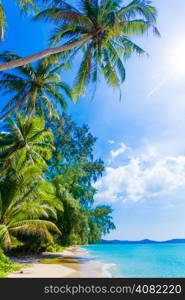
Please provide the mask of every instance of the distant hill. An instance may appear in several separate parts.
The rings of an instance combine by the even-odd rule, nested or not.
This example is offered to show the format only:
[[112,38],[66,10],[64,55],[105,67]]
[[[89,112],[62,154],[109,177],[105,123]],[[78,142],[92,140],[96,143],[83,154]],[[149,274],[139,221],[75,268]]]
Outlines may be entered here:
[[136,241],[120,240],[103,240],[103,239],[97,244],[152,244],[161,243],[165,244],[169,243],[170,244],[185,243],[185,239],[173,239],[165,241],[157,241],[146,239],[140,241]]

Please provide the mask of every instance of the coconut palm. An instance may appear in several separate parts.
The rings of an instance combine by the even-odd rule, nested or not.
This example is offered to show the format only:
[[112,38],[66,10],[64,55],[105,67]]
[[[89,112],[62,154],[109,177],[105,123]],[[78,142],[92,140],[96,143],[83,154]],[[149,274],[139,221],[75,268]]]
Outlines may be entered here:
[[[27,13],[32,9],[36,9],[36,4],[35,6],[34,0],[15,0],[15,4],[16,2],[19,6],[21,11],[25,13]],[[6,16],[3,5],[2,6],[2,1],[0,0],[0,40],[2,40],[4,39],[4,35],[6,23]]]
[[[82,59],[76,79],[73,95],[75,100],[83,94],[88,84],[97,82],[100,71],[109,85],[115,87],[119,88],[121,83],[125,80],[125,70],[123,62],[126,59],[134,52],[140,55],[145,52],[130,39],[134,36],[142,35],[152,28],[155,34],[159,34],[155,26],[156,18],[156,12],[155,8],[149,5],[150,1],[140,0],[133,1],[125,7],[121,6],[122,1],[108,0],[99,1],[81,0],[79,9],[78,9],[55,0],[55,7],[44,10],[37,15],[36,19],[44,18],[47,20],[54,21],[57,26],[50,40],[54,46],[58,45],[64,38],[74,42],[77,38],[79,40],[85,36],[90,37],[85,43],[79,45],[75,55],[80,51],[82,52]],[[74,53],[72,52],[73,58]]]
[[21,164],[25,163],[29,160],[33,164],[38,164],[42,167],[46,167],[46,161],[50,159],[52,155],[52,150],[54,150],[53,143],[53,136],[49,129],[45,129],[45,121],[38,117],[29,120],[18,116],[15,120],[11,119],[7,119],[6,124],[4,127],[4,132],[0,134],[0,158],[2,169],[6,169],[11,166],[14,159],[17,159],[17,155],[19,155],[21,160]]
[[120,0],[81,0],[77,2],[80,4],[74,7],[67,2],[60,0],[54,0],[49,2],[45,1],[46,6],[48,2],[49,7],[38,14],[35,19],[45,19],[49,21],[53,21],[56,26],[51,40],[55,46],[33,55],[23,58],[13,60],[0,65],[0,71],[13,68],[24,65],[47,56],[58,53],[69,51],[73,49],[76,51],[81,50],[83,54],[82,62],[79,71],[76,82],[74,94],[77,98],[78,95],[83,93],[86,84],[92,82],[96,82],[99,69],[109,84],[118,87],[125,78],[125,70],[123,65],[122,58],[128,58],[132,52],[136,52],[141,55],[144,51],[132,41],[132,37],[137,36],[141,36],[147,33],[150,28],[158,35],[158,31],[155,26],[157,13],[155,8],[151,5],[151,1],[145,0],[133,0],[129,4],[124,6]]
[[61,235],[61,233],[55,224],[47,219],[52,217],[53,220],[57,218],[57,211],[62,210],[62,206],[55,196],[55,190],[51,183],[46,182],[40,178],[42,178],[42,170],[38,166],[27,163],[24,167],[19,164],[20,159],[19,154],[13,164],[12,169],[3,176],[1,176],[0,183],[0,246],[6,249],[11,248],[16,237],[22,235],[34,235],[39,236],[47,240],[51,243],[53,242],[51,231]]
[[[6,72],[2,72],[0,78],[0,82],[1,88],[4,92],[3,94],[14,94],[3,109],[3,114],[0,120],[2,120],[15,111],[19,110],[19,111],[23,110],[31,117],[35,113],[42,115],[47,112],[47,117],[58,116],[57,109],[66,109],[67,107],[66,97],[71,98],[71,91],[69,87],[66,83],[62,82],[60,74],[61,70],[67,65],[65,63],[53,65],[53,60],[43,59],[35,66],[28,65],[17,68],[15,74],[11,74]],[[1,59],[5,61],[9,61],[13,59],[19,57],[14,53],[7,52],[0,55]]]

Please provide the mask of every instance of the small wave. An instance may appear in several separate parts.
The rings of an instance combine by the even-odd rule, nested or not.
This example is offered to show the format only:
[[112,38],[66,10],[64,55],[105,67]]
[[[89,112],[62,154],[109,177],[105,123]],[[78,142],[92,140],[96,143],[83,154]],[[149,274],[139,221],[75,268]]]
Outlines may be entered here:
[[116,264],[103,264],[102,269],[102,273],[105,274],[106,277],[110,278],[114,277],[113,276],[110,270],[111,268],[116,266]]

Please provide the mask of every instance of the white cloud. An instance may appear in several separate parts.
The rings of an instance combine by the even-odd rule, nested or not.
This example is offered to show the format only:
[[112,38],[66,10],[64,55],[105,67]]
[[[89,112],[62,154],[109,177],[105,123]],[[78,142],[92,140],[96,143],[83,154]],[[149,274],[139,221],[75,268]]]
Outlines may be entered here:
[[109,145],[110,144],[114,144],[116,142],[113,140],[108,140]]
[[117,157],[124,153],[125,153],[125,152],[127,148],[127,146],[123,143],[121,143],[119,148],[116,150],[111,150],[110,153],[110,162],[111,162]]
[[127,164],[116,167],[107,167],[105,171],[105,175],[94,185],[98,192],[96,196],[96,200],[100,201],[115,202],[120,200],[125,201],[130,201],[135,202],[167,195],[182,188],[185,189],[185,156],[160,156],[158,152],[154,148],[150,147],[146,152],[129,159]]

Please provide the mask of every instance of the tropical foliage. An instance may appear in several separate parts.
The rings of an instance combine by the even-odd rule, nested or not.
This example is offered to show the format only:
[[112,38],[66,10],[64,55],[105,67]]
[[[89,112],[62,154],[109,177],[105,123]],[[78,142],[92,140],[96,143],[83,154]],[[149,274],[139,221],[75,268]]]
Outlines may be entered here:
[[74,57],[82,50],[82,59],[76,79],[74,90],[74,97],[76,99],[83,94],[88,84],[97,82],[100,71],[109,85],[115,87],[120,87],[120,85],[125,79],[125,70],[123,60],[129,57],[135,51],[138,55],[145,53],[142,49],[132,41],[133,36],[144,35],[151,27],[155,34],[159,34],[155,25],[157,12],[155,8],[150,5],[150,1],[136,0],[123,7],[123,1],[109,0],[96,1],[86,0],[80,0],[77,7],[72,6],[64,1],[53,1],[53,7],[40,12],[35,19],[45,18],[45,20],[52,21],[57,25],[50,40],[54,46],[58,45],[64,40],[73,41],[80,40],[86,35],[88,38],[87,42],[82,44],[69,54]]
[[[43,175],[43,170],[39,160],[42,156],[36,153],[42,152],[42,155],[46,154],[45,147],[47,147],[47,141],[48,135],[44,135],[44,129],[37,127],[37,123],[42,125],[44,121],[37,118],[32,120],[18,120],[20,125],[25,124],[24,128],[28,138],[23,139],[23,137],[20,133],[20,128],[16,127],[16,123],[13,123],[14,131],[10,126],[10,131],[3,135],[2,139],[0,139],[1,144],[0,149],[7,151],[2,151],[3,162],[1,165],[0,196],[0,238],[1,246],[6,249],[11,247],[13,243],[13,237],[22,233],[27,234],[34,234],[42,236],[51,242],[53,242],[52,236],[48,230],[52,230],[60,234],[60,232],[54,223],[39,218],[49,219],[50,215],[53,218],[57,218],[57,210],[62,210],[62,204],[56,199],[55,190],[51,183],[45,182]],[[18,137],[22,139],[22,145],[18,139],[18,141],[14,142]],[[4,146],[6,139],[10,145]],[[35,146],[38,152],[34,151]],[[34,156],[39,159],[34,160]]]
[[[112,209],[108,206],[102,206],[96,207],[94,204],[94,198],[96,191],[93,186],[93,183],[101,176],[104,169],[103,162],[101,159],[94,159],[93,154],[93,147],[97,139],[89,132],[89,128],[85,125],[79,127],[72,121],[70,117],[63,113],[61,121],[50,122],[50,127],[53,128],[55,138],[54,140],[55,150],[51,161],[49,165],[49,171],[47,175],[52,181],[56,188],[58,195],[58,197],[63,199],[64,210],[59,213],[58,218],[58,226],[64,234],[61,237],[62,244],[82,244],[99,240],[103,234],[108,233],[110,230],[115,228],[111,218]],[[97,224],[94,227],[91,223]]]
[[10,62],[6,62],[0,66],[1,71],[25,65],[47,56],[63,52],[66,57],[66,51],[69,51],[73,59],[80,49],[82,56],[82,60],[76,80],[74,92],[74,97],[77,101],[79,95],[83,94],[87,84],[92,82],[96,84],[100,70],[109,85],[115,87],[119,87],[121,82],[125,80],[125,71],[122,59],[129,57],[134,51],[141,55],[144,51],[132,41],[132,37],[146,34],[150,28],[158,35],[160,35],[155,25],[157,12],[155,8],[151,5],[151,1],[145,0],[132,0],[129,5],[124,6],[121,0],[82,0],[78,1],[79,5],[73,6],[68,1],[56,0],[52,0],[48,2],[43,0],[44,6],[48,5],[48,8],[40,12],[35,18],[37,20],[43,18],[46,20],[53,21],[55,25],[54,33],[50,39],[54,47],[45,50],[33,55],[23,58],[14,59]]
[[10,118],[6,120],[6,124],[4,127],[4,132],[0,134],[0,157],[2,165],[5,169],[10,166],[14,163],[14,159],[20,158],[22,164],[27,162],[29,160],[32,164],[36,163],[42,166],[46,166],[46,162],[51,158],[52,154],[52,150],[54,149],[53,143],[53,136],[50,130],[45,128],[45,121],[37,117],[28,120],[24,118],[20,118],[19,114],[15,120]]
[[11,272],[20,270],[23,266],[21,265],[15,264],[17,263],[10,262],[9,258],[5,256],[5,255],[2,250],[1,248],[0,251],[0,278],[5,277]]
[[[1,174],[0,185],[0,246],[5,249],[10,249],[20,245],[25,246],[29,249],[29,244],[37,236],[35,243],[36,249],[45,241],[46,244],[58,243],[62,245],[78,244],[94,242],[100,239],[102,235],[115,228],[111,217],[111,208],[107,206],[98,207],[94,207],[94,196],[96,192],[92,185],[103,172],[103,161],[93,159],[93,147],[96,140],[90,133],[86,125],[79,127],[72,121],[70,117],[63,113],[60,120],[47,120],[47,126],[50,126],[50,130],[46,128],[44,120],[38,117],[31,119],[17,116],[12,119],[7,119],[4,127],[5,131],[0,134],[0,170]],[[25,237],[30,235],[30,241]]]
[[[0,85],[3,90],[3,95],[9,94],[13,95],[6,105],[3,110],[3,114],[0,120],[4,119],[12,113],[11,112],[24,110],[25,113],[30,117],[36,113],[43,117],[45,113],[51,117],[58,117],[58,109],[67,109],[67,103],[66,98],[71,99],[71,91],[68,85],[61,81],[61,77],[60,73],[66,65],[65,63],[56,64],[50,63],[54,61],[50,59],[50,61],[45,59],[46,60],[42,60],[35,66],[28,65],[20,67],[16,69],[16,73],[13,74],[5,72],[1,73]],[[5,62],[7,62],[19,57],[15,53],[7,52],[0,55],[0,59]]]
[[[18,5],[21,11],[25,13],[29,13],[33,8],[36,12],[36,6],[34,2],[34,0],[15,0],[15,1]],[[0,1],[0,40],[3,40],[4,38],[5,29],[6,25],[6,14],[1,0]]]

